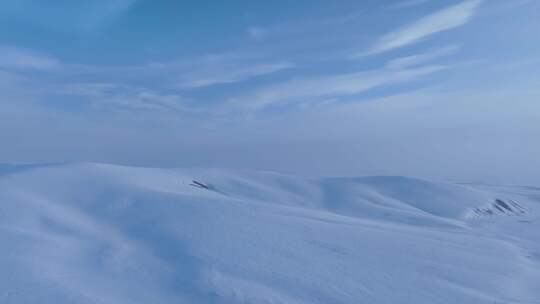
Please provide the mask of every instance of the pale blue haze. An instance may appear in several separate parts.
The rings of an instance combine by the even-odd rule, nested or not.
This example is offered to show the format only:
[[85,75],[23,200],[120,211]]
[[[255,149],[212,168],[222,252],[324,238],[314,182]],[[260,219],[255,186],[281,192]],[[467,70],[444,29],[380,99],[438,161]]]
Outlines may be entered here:
[[146,0],[51,1],[21,0],[0,3],[0,163],[96,161],[145,166],[199,166],[274,170],[309,175],[405,175],[443,179],[530,184],[540,183],[540,39],[540,2],[532,0],[390,1],[156,1]]

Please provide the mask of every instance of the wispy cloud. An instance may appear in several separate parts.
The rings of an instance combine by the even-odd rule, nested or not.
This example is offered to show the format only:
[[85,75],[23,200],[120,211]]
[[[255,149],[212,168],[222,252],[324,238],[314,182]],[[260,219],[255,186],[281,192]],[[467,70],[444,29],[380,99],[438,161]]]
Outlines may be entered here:
[[446,31],[466,24],[474,15],[483,0],[467,0],[460,3],[443,9],[422,18],[410,24],[404,26],[379,38],[371,48],[364,52],[352,56],[355,58],[388,51],[418,42],[422,39],[443,31]]
[[394,69],[400,69],[414,66],[428,62],[442,57],[450,55],[456,52],[460,48],[456,45],[447,46],[433,49],[427,52],[413,55],[404,57],[397,58],[389,61],[386,65],[387,68]]
[[58,105],[67,102],[76,108],[89,106],[98,110],[123,111],[143,111],[196,112],[205,111],[204,101],[197,103],[190,99],[184,97],[186,91],[193,89],[204,89],[212,85],[239,83],[255,77],[271,74],[294,67],[294,63],[283,61],[273,62],[249,53],[230,53],[197,57],[191,60],[152,63],[130,66],[101,66],[70,64],[28,49],[8,46],[0,47],[0,88],[3,88],[3,96],[7,97],[7,91],[19,94],[25,91],[31,91],[36,100],[46,100]]
[[9,46],[0,46],[0,67],[9,68],[24,69],[28,69],[47,70],[56,68],[60,66],[60,63],[55,59],[51,57],[39,54],[26,49],[13,47]]
[[410,7],[420,5],[432,1],[430,0],[405,0],[388,6],[389,9],[398,9]]
[[144,88],[112,83],[80,83],[76,84],[66,85],[57,88],[57,93],[63,95],[73,97],[84,97],[96,110],[131,111],[167,111],[184,112],[188,109],[185,104],[187,100],[176,94],[167,94]]
[[234,83],[244,81],[254,77],[270,74],[287,69],[292,68],[294,64],[287,62],[265,63],[254,63],[238,61],[223,62],[210,60],[184,71],[180,70],[181,74],[178,86],[182,88],[196,88],[205,87],[218,84]]
[[338,97],[348,96],[358,94],[380,86],[412,81],[421,77],[442,70],[445,66],[434,65],[411,69],[386,69],[364,72],[315,77],[298,78],[279,84],[272,85],[261,88],[245,96],[231,100],[234,103],[239,104],[249,109],[257,110],[271,105],[280,104],[314,102],[320,100],[326,100]]
[[502,70],[509,71],[518,69],[529,68],[538,68],[535,66],[540,65],[540,56],[535,56],[537,57],[526,58],[518,60],[506,62],[490,65],[490,68],[494,70]]

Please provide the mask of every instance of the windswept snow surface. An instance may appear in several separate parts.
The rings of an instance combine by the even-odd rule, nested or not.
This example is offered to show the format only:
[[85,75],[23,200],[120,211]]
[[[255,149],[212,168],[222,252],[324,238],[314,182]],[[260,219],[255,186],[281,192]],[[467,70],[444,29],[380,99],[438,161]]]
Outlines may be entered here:
[[[378,177],[307,179],[265,172],[236,172],[220,170],[174,170],[128,167],[100,164],[66,164],[39,166],[0,166],[0,303],[115,303],[375,303],[540,303],[540,188],[441,183],[402,177]],[[205,184],[209,189],[189,185],[195,180]]]

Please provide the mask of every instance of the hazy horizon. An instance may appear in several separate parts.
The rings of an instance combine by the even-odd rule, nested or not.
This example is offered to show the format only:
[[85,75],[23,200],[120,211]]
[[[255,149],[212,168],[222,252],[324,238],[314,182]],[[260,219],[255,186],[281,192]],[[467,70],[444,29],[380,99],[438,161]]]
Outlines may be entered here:
[[225,3],[139,0],[55,1],[53,5],[29,0],[0,3],[0,163],[103,162],[138,166],[178,167],[212,167],[278,171],[291,174],[324,176],[399,175],[436,179],[511,184],[540,185],[540,54],[540,44],[534,33],[540,24],[540,3],[536,1],[362,1],[318,2],[308,1],[260,3],[238,1]]

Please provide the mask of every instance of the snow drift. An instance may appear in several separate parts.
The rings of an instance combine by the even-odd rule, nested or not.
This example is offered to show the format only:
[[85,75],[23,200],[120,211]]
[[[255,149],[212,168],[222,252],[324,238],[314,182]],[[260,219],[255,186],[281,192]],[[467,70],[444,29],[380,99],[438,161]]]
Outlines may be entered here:
[[[174,170],[128,167],[100,164],[69,164],[40,166],[0,166],[0,303],[539,303],[540,295],[537,285],[540,280],[540,232],[536,209],[539,203],[540,189],[528,187],[501,187],[442,183],[402,177],[375,177],[307,179],[266,172],[235,172],[220,170]],[[192,186],[195,180],[208,188]]]

